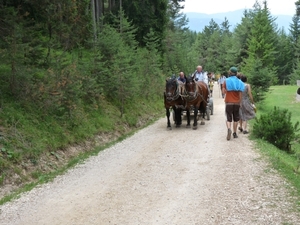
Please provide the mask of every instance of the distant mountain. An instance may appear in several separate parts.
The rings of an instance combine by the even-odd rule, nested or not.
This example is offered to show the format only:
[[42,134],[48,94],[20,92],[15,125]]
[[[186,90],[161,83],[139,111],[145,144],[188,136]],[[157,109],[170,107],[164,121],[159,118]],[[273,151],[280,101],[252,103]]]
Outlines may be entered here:
[[[188,22],[189,29],[198,32],[202,32],[205,26],[209,25],[209,21],[210,22],[212,18],[216,23],[220,25],[221,23],[225,21],[225,16],[229,22],[231,30],[233,30],[237,25],[241,23],[241,20],[243,16],[244,10],[245,9],[241,9],[241,10],[232,11],[223,13],[209,14],[202,13],[190,12],[185,13],[188,19],[189,19],[189,24]],[[283,27],[286,32],[289,32],[289,28],[291,23],[292,23],[292,16],[286,15],[271,15],[276,18],[275,22],[278,26],[278,28],[282,28]]]

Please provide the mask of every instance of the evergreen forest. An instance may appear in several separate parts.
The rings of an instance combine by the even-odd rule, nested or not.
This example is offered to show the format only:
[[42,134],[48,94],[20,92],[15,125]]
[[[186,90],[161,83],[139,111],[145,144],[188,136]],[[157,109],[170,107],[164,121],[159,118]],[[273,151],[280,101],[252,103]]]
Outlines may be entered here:
[[[0,184],[5,182],[11,172],[18,174],[20,180],[27,179],[22,171],[29,164],[38,165],[40,158],[45,152],[52,156],[56,156],[56,150],[89,138],[101,131],[112,131],[118,126],[138,127],[139,119],[144,114],[150,117],[156,110],[163,116],[163,93],[166,78],[183,71],[187,75],[195,71],[196,65],[202,65],[204,70],[218,74],[226,74],[230,66],[236,66],[248,79],[252,86],[256,102],[262,100],[271,85],[295,84],[300,78],[300,17],[297,13],[295,3],[295,14],[287,32],[277,27],[276,18],[271,15],[267,1],[260,3],[256,1],[252,9],[245,10],[241,22],[233,29],[225,16],[223,23],[218,24],[213,20],[199,33],[189,30],[187,17],[181,11],[185,0],[19,0],[0,0],[0,7],[0,145]],[[34,173],[32,178],[39,178]]]

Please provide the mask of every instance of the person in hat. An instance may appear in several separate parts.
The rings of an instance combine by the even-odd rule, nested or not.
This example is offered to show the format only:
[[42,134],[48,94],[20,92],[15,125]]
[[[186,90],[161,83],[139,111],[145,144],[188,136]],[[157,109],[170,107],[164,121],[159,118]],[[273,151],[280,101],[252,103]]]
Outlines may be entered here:
[[[231,140],[231,133],[233,136],[233,138],[238,138],[237,133],[237,129],[240,118],[239,112],[240,108],[240,104],[242,99],[242,93],[244,90],[245,86],[243,82],[239,79],[238,80],[237,75],[238,69],[235,67],[231,67],[229,71],[229,76],[224,82],[222,86],[222,93],[225,97],[225,108],[226,118],[227,136],[227,140]],[[231,128],[233,122],[233,134]]]

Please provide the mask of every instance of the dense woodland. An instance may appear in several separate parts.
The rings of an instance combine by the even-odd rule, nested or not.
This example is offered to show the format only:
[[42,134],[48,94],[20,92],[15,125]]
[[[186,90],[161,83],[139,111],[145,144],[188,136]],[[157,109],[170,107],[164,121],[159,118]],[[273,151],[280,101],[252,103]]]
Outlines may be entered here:
[[[180,11],[185,0],[21,0],[0,0],[0,74],[1,78],[0,89],[1,107],[0,172],[5,171],[12,160],[16,163],[20,162],[24,151],[32,159],[38,156],[44,149],[64,146],[61,144],[53,145],[54,140],[49,139],[42,145],[36,146],[31,142],[34,137],[41,140],[47,136],[54,136],[57,132],[62,140],[84,123],[89,123],[88,114],[96,113],[107,107],[108,103],[117,108],[120,117],[124,117],[132,108],[133,104],[144,104],[155,100],[160,102],[166,78],[183,70],[187,74],[192,73],[199,64],[206,70],[217,74],[224,73],[232,66],[237,66],[241,72],[247,75],[255,93],[256,102],[260,100],[270,85],[280,84],[294,84],[300,77],[300,43],[299,39],[300,29],[300,17],[296,13],[287,32],[277,28],[276,18],[272,17],[268,8],[267,2],[260,3],[256,2],[251,10],[246,10],[240,24],[233,29],[226,17],[221,25],[212,20],[200,33],[189,30],[187,17]],[[57,124],[59,128],[40,135],[33,130],[31,135],[22,132],[22,128],[29,125],[20,122],[23,115],[27,115],[36,130],[46,130],[50,125]],[[125,118],[130,125],[135,125],[135,121]],[[75,141],[69,139],[69,144]]]

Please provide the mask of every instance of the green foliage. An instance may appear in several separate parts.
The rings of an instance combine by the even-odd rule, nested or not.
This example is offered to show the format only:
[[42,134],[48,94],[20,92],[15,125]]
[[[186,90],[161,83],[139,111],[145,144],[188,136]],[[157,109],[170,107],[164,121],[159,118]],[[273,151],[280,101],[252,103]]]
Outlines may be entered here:
[[278,78],[276,75],[277,69],[274,65],[275,57],[276,53],[275,48],[275,43],[276,41],[274,37],[276,37],[275,32],[274,18],[272,18],[265,2],[263,8],[256,2],[254,9],[249,16],[252,20],[252,23],[250,27],[250,33],[247,39],[247,51],[248,57],[243,58],[243,67],[242,72],[249,77],[249,81],[252,85],[254,96],[255,101],[259,101],[263,99],[265,93],[268,89],[271,84],[277,84]]
[[296,133],[300,131],[298,127],[299,123],[298,121],[293,125],[291,121],[291,113],[286,109],[281,109],[274,106],[274,109],[266,114],[261,115],[260,118],[256,118],[253,127],[253,134],[258,138],[264,139],[279,148],[285,151],[290,152],[292,151],[291,146],[293,142],[295,142],[299,139],[299,135]]
[[293,85],[296,84],[297,84],[297,80],[300,80],[300,61],[297,61],[297,63],[295,69],[293,69],[292,73],[288,76],[289,78],[289,83]]
[[8,157],[6,158],[11,159],[15,158],[15,153],[11,150],[7,150],[6,148],[2,147],[0,150],[1,156],[4,157]]
[[[138,87],[138,79],[135,71],[137,70],[136,57],[136,49],[131,47],[134,47],[135,43],[132,35],[125,35],[114,28],[110,26],[105,25],[102,31],[99,35],[99,38],[97,42],[97,47],[98,45],[100,51],[103,52],[103,56],[102,60],[105,60],[105,66],[110,69],[106,71],[105,70],[106,74],[102,74],[100,82],[101,82],[104,94],[114,102],[118,105],[122,117],[124,110],[124,106],[127,101],[131,101],[134,97],[140,90]],[[123,18],[123,28],[126,30],[132,30],[130,27],[130,23],[125,23],[126,18]],[[109,45],[106,43],[110,43]]]
[[122,7],[127,15],[129,20],[132,21],[133,25],[138,28],[135,39],[137,40],[140,46],[146,46],[146,42],[145,44],[144,39],[145,35],[150,32],[150,28],[154,31],[157,37],[160,41],[159,46],[159,52],[163,51],[163,41],[165,37],[166,29],[168,21],[167,12],[168,0],[147,0],[143,1],[137,0],[122,0]]
[[265,95],[269,88],[272,83],[277,82],[273,79],[276,79],[275,73],[276,72],[268,68],[266,68],[262,66],[262,62],[258,59],[254,60],[249,58],[246,65],[245,66],[242,71],[248,78],[248,82],[252,84],[253,97],[255,102],[258,102],[264,99]]
[[[178,8],[168,11],[171,16],[172,20],[169,21],[169,28],[167,31],[165,41],[165,50],[167,54],[163,54],[164,72],[168,74],[173,73],[177,74],[181,71],[187,73],[191,71],[195,67],[193,59],[191,59],[189,51],[193,42],[189,39],[197,37],[188,32],[186,27],[187,23],[187,19],[184,15],[180,14]],[[150,31],[145,38],[145,42],[150,35],[152,39],[155,38],[155,34],[153,30]],[[159,46],[159,42],[156,40],[156,46]]]
[[263,2],[264,6],[263,9],[256,1],[254,12],[253,23],[251,27],[250,36],[248,39],[248,49],[250,61],[252,58],[255,60],[259,59],[261,61],[262,67],[266,67],[273,70],[274,65],[274,61],[276,56],[275,45],[275,39],[276,35],[274,21],[276,19],[271,17],[269,9],[267,7],[267,2]]
[[292,55],[295,50],[291,41],[291,38],[282,30],[281,30],[278,35],[277,40],[275,45],[276,47],[276,51],[280,52],[280,57],[276,57],[274,63],[277,67],[278,80],[278,84],[282,84],[284,85],[289,83],[290,84],[294,84],[294,83],[290,81],[289,74],[291,74],[293,71],[294,66],[295,62],[295,57]]

